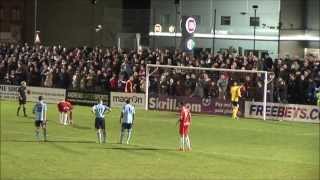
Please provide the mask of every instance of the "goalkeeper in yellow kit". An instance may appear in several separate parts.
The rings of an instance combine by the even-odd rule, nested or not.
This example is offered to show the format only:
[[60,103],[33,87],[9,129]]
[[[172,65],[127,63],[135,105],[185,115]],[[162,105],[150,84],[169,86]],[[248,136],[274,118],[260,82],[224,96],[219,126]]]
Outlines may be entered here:
[[232,109],[233,107],[232,112],[232,118],[237,120],[239,119],[237,115],[239,110],[239,99],[241,96],[241,86],[238,85],[236,81],[233,84],[233,85],[230,90],[231,95]]

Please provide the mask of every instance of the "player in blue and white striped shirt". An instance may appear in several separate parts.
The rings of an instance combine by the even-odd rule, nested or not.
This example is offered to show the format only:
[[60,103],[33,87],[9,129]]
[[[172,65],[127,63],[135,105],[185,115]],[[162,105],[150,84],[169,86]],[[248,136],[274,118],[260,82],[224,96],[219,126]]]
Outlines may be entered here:
[[125,134],[125,130],[129,131],[128,132],[126,144],[130,144],[129,143],[131,136],[132,130],[132,126],[134,121],[135,113],[135,107],[130,104],[130,100],[128,99],[127,99],[125,104],[122,109],[120,119],[120,123],[122,124],[121,129],[120,142],[122,145],[123,138]]
[[33,109],[33,114],[35,114],[35,118],[36,134],[37,139],[40,140],[40,128],[44,129],[43,130],[43,133],[44,141],[47,141],[46,123],[47,121],[47,104],[43,101],[43,97],[41,96],[39,96],[38,99],[39,100],[35,105]]
[[93,106],[92,109],[92,111],[95,115],[95,127],[97,131],[98,142],[101,144],[106,142],[106,137],[105,120],[105,112],[111,112],[111,110],[108,106],[104,105],[102,99],[99,99],[99,103],[98,104]]

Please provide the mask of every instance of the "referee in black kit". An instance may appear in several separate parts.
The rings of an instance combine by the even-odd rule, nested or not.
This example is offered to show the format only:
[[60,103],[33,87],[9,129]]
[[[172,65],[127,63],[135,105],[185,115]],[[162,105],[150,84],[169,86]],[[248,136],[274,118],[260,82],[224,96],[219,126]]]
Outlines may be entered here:
[[24,116],[27,117],[25,103],[26,105],[26,83],[27,82],[23,81],[22,80],[21,85],[18,89],[18,93],[19,97],[18,96],[19,104],[19,105],[17,109],[17,116],[19,116],[19,113],[22,105]]

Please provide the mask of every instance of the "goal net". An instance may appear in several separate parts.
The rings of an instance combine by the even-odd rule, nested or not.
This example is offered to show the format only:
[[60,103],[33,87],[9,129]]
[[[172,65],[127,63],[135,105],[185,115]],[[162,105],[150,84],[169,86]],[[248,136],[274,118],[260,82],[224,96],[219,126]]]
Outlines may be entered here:
[[[274,74],[270,72],[249,70],[210,68],[164,65],[148,64],[146,67],[146,101],[145,110],[177,111],[179,108],[179,103],[183,101],[191,110],[191,112],[199,113],[203,113],[215,115],[231,115],[232,111],[231,96],[230,89],[234,82],[241,86],[241,97],[239,101],[240,116],[243,116],[252,114],[257,118],[266,119],[267,103],[273,100],[273,84],[272,82]],[[253,105],[249,103],[255,103]]]

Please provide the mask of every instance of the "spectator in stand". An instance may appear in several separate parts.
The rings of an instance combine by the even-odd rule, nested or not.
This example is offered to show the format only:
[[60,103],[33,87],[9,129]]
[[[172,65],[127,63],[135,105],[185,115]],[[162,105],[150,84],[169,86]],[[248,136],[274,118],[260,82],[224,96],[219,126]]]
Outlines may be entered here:
[[196,82],[196,85],[194,90],[191,96],[194,97],[202,97],[200,98],[204,97],[204,93],[203,82],[199,80],[199,81]]
[[227,77],[223,74],[221,74],[221,75],[218,81],[217,80],[217,85],[219,89],[219,97],[220,99],[224,99],[225,101],[226,97],[227,89],[228,85],[228,81]]
[[133,76],[129,76],[131,77],[126,81],[125,86],[125,92],[128,93],[132,93],[133,91]]
[[117,84],[117,91],[124,92],[125,92],[126,80],[125,82],[124,75],[120,73],[119,78]]
[[117,90],[118,82],[117,76],[114,72],[112,76],[113,77],[109,80],[110,90],[112,91],[116,91]]
[[215,81],[211,81],[211,83],[209,87],[208,96],[209,97],[213,98],[215,99],[219,97],[219,87],[218,87],[216,82]]
[[45,77],[44,84],[45,87],[50,87],[48,88],[52,87],[53,83],[53,79],[52,70],[49,66],[46,71],[44,73]]
[[166,76],[166,73],[163,73],[160,79],[160,94],[163,95],[168,95],[168,91],[169,83]]
[[[267,70],[275,74],[274,80],[269,83],[271,101],[282,102],[315,104],[315,89],[320,87],[320,58],[312,55],[307,55],[302,59],[287,56],[279,59],[273,59],[268,56],[261,58],[257,58],[251,53],[246,56],[242,56],[232,53],[224,52],[213,54],[204,51],[197,55],[193,55],[179,50],[159,49],[138,49],[140,50],[94,47],[66,48],[60,45],[56,46],[42,46],[37,47],[26,44],[12,44],[0,43],[0,82],[8,84],[19,85],[21,81],[26,80],[28,85],[37,86],[68,88],[95,91],[108,90],[124,92],[126,83],[132,75],[132,92],[141,92],[145,91],[146,76],[146,63],[181,66],[222,68],[254,70]],[[150,70],[149,94],[158,95],[160,93],[178,96],[187,96],[194,95],[206,97],[215,97],[218,90],[220,98],[224,99],[228,94],[228,80],[244,80],[247,89],[246,99],[256,100],[261,100],[262,96],[261,94],[263,87],[263,77],[260,75],[247,76],[240,77],[235,73],[227,73],[221,76],[219,72],[200,72],[190,71],[186,72],[180,69],[175,70],[174,73],[163,71],[165,70],[160,68],[152,74],[155,69]],[[284,95],[287,90],[287,96]]]
[[178,81],[177,79],[175,90],[175,96],[184,96],[185,94],[185,88],[179,79]]
[[275,91],[276,101],[282,103],[287,103],[287,87],[285,82],[282,78],[278,78],[275,83]]
[[30,68],[29,69],[27,73],[27,79],[28,85],[33,86],[37,86],[39,81],[40,81],[39,79],[40,75],[37,71],[37,69],[32,65],[28,67]]
[[80,75],[78,71],[72,76],[72,89],[78,89],[80,86]]

